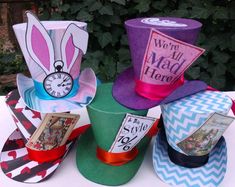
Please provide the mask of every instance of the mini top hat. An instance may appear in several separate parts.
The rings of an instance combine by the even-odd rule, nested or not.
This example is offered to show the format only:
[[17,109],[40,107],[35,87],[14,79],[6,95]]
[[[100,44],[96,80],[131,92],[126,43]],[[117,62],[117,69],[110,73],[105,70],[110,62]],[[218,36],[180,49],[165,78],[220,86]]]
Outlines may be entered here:
[[[112,83],[108,83],[106,84],[102,84],[98,87],[96,96],[92,103],[88,107],[88,113],[92,124],[90,129],[80,138],[77,150],[77,166],[81,174],[85,176],[87,179],[99,184],[115,186],[123,184],[127,182],[135,175],[143,160],[146,148],[151,138],[147,135],[140,141],[136,147],[132,149],[130,147],[131,143],[131,139],[135,139],[134,135],[130,138],[131,125],[124,123],[126,129],[121,128],[122,122],[127,113],[137,115],[137,121],[141,118],[146,119],[147,110],[132,110],[124,107],[116,102],[111,95]],[[134,129],[142,130],[140,123],[139,126],[134,127],[133,132],[135,135]],[[122,144],[117,144],[120,146],[115,146],[113,142],[118,143],[118,139]],[[155,119],[150,118],[150,119],[151,125]],[[126,134],[122,137],[124,130]],[[121,151],[117,151],[120,147]],[[125,153],[123,149],[127,150]]]
[[[29,109],[25,104],[16,89],[7,95],[6,103],[12,116],[17,128],[9,137],[5,143],[0,155],[1,169],[5,175],[13,180],[26,183],[37,183],[46,180],[53,175],[56,169],[58,168],[65,157],[74,144],[77,136],[88,128],[89,125],[83,125],[84,119],[79,120],[64,147],[65,148],[64,152],[60,155],[55,154],[51,155],[51,153],[46,155],[46,159],[50,158],[50,161],[41,162],[42,158],[36,161],[30,157],[26,144],[30,138],[38,128],[44,118],[45,114]],[[39,157],[43,155],[38,155],[38,151],[37,154]],[[84,116],[81,116],[82,119]],[[53,156],[54,158],[50,157]]]
[[36,111],[45,113],[60,112],[64,112],[80,108],[89,104],[95,95],[96,89],[96,78],[94,73],[91,68],[86,69],[80,73],[80,67],[82,55],[86,53],[88,40],[88,33],[85,31],[86,27],[86,23],[73,21],[44,21],[40,22],[31,12],[25,12],[28,19],[27,23],[18,24],[13,26],[14,31],[32,77],[32,79],[20,74],[17,75],[17,84],[20,95],[28,107]]
[[165,182],[174,186],[186,186],[209,187],[214,187],[219,185],[223,179],[226,171],[227,157],[227,152],[225,139],[221,136],[228,126],[233,122],[234,118],[229,116],[225,116],[229,111],[232,105],[232,101],[229,97],[222,93],[217,91],[204,91],[167,104],[161,105],[162,115],[165,130],[164,134],[164,129],[157,135],[153,150],[153,161],[154,169],[158,176]]
[[[161,103],[163,99],[185,83],[183,74],[186,70],[205,50],[192,45],[196,40],[202,24],[197,21],[189,19],[165,17],[139,18],[125,21],[125,25],[127,32],[131,55],[132,63],[133,67],[129,68],[119,75],[114,84],[113,89],[113,96],[120,104],[133,109],[147,109],[155,106]],[[182,97],[189,95],[187,92],[182,93]],[[195,88],[200,87],[198,84]]]

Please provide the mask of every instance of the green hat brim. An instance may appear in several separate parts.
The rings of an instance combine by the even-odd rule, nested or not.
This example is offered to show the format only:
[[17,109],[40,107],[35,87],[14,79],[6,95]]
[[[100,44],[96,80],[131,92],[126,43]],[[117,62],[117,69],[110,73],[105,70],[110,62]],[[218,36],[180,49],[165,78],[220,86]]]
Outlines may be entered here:
[[83,176],[89,180],[99,184],[113,186],[121,185],[126,183],[134,177],[143,161],[144,157],[146,151],[151,138],[145,137],[138,143],[137,147],[139,151],[137,157],[133,160],[123,165],[119,166],[114,166],[106,164],[100,161],[96,156],[96,151],[97,145],[94,138],[93,133],[91,128],[86,131],[86,133],[81,136],[78,143],[76,155],[76,160],[77,166],[80,172]]

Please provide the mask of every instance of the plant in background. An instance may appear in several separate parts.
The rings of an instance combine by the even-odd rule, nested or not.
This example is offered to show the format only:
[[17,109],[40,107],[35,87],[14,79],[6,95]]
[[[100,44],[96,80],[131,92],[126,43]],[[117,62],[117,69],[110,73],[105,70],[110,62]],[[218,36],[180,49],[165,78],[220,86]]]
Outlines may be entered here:
[[153,1],[149,0],[88,0],[84,1],[80,0],[73,1],[65,0],[51,0],[49,1],[40,1],[41,19],[45,19],[60,20],[58,19],[84,21],[88,23],[89,41],[89,46],[88,51],[83,60],[82,68],[91,66],[102,81],[113,81],[119,73],[127,67],[131,65],[130,60],[130,56],[126,32],[124,26],[124,21],[131,18],[153,16],[170,16],[190,18],[200,21],[203,25],[198,41],[197,45],[206,49],[206,51],[185,74],[188,79],[199,79],[203,80],[213,87],[223,90],[235,90],[235,8],[235,1],[227,0],[222,1],[218,0],[157,0]]

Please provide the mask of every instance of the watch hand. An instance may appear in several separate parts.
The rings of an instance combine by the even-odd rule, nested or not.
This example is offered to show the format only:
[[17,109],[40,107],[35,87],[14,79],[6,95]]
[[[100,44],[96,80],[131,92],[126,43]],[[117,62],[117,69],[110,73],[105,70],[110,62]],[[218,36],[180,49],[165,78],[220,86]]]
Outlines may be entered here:
[[59,87],[65,82],[68,80],[68,76],[67,78],[63,80],[60,84],[56,85]]
[[62,84],[62,88],[63,87],[71,84],[69,83],[65,84]]

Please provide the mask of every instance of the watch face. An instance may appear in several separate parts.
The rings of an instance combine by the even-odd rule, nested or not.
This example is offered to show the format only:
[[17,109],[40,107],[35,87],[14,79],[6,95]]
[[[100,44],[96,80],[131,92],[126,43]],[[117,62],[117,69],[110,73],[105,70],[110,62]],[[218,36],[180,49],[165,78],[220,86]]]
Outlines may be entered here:
[[43,84],[44,88],[48,94],[52,96],[53,97],[60,98],[64,97],[69,94],[72,89],[73,85],[73,80],[70,74],[63,72],[55,72],[48,75],[47,76],[44,80]]

